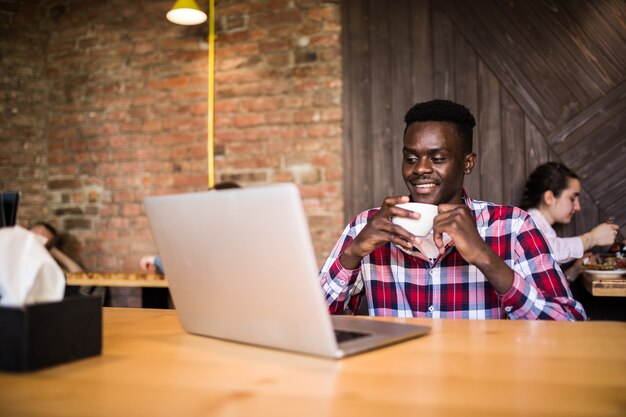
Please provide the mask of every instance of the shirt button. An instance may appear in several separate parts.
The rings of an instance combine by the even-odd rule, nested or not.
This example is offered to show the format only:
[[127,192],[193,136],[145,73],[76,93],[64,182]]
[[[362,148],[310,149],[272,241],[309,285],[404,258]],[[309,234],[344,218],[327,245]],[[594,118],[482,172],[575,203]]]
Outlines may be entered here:
[[512,311],[513,307],[511,306],[507,306],[503,309],[506,310],[504,311],[508,313]]
[[432,305],[430,306],[429,306],[428,310],[431,312],[435,311],[434,310],[434,306]]
[[343,280],[339,280],[339,282],[341,285],[345,285],[345,281]]

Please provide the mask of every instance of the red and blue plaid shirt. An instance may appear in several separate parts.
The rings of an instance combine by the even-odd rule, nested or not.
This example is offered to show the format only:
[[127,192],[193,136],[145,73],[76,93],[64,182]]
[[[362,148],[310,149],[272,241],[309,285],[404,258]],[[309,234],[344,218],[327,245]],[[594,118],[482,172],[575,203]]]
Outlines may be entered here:
[[322,269],[320,275],[321,283],[331,314],[354,314],[365,289],[369,315],[384,316],[485,319],[530,319],[585,320],[586,316],[582,305],[573,299],[561,270],[553,257],[543,236],[527,213],[519,208],[469,199],[464,195],[465,202],[474,214],[479,233],[483,239],[514,272],[514,280],[509,292],[499,295],[478,268],[465,261],[452,244],[448,247],[443,255],[429,262],[406,254],[390,242],[362,258],[360,268],[353,270],[344,268],[338,258],[379,209],[371,209],[361,213],[347,226]]

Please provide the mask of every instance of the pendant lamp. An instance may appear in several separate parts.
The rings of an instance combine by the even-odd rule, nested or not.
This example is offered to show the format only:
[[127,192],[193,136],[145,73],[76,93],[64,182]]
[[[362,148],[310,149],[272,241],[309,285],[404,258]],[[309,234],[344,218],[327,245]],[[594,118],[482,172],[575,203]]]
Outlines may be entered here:
[[195,25],[203,23],[207,20],[207,16],[199,7],[195,0],[177,0],[171,10],[166,14],[166,18],[173,23],[183,25]]

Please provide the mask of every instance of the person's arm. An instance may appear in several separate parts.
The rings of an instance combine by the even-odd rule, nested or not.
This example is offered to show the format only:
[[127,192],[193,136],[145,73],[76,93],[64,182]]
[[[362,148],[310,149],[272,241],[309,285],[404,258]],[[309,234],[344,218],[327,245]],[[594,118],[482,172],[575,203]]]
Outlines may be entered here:
[[320,280],[331,314],[352,314],[356,309],[363,294],[363,280],[359,278],[363,259],[376,249],[390,242],[412,250],[414,242],[418,242],[417,238],[400,226],[392,223],[391,219],[396,216],[411,218],[419,218],[419,213],[396,207],[397,204],[409,202],[409,196],[387,197],[380,209],[367,211],[356,217],[344,231],[324,265],[320,273]]
[[512,260],[512,267],[514,271],[514,281],[512,287],[502,298],[502,304],[511,319],[542,319],[567,321],[586,320],[586,314],[581,304],[573,299],[562,272],[550,251],[544,237],[528,218],[523,221],[519,227],[512,231],[513,238],[511,242]]
[[159,256],[154,256],[154,265],[156,272],[160,274],[164,274],[164,270],[163,267],[162,262]]
[[319,278],[328,307],[331,314],[350,314],[354,313],[362,295],[363,283],[362,279],[359,279],[360,271],[360,264],[355,268],[349,269],[345,267],[340,260],[341,255],[367,223],[367,211],[353,220],[344,230],[341,236],[336,243],[320,272]]
[[605,246],[613,244],[619,228],[618,224],[610,223],[601,223],[590,231],[579,236],[583,244],[583,252],[597,246]]
[[433,230],[434,241],[442,254],[444,250],[443,233],[447,233],[451,238],[457,250],[467,262],[476,266],[499,294],[504,294],[511,288],[513,281],[513,270],[487,245],[478,232],[473,214],[467,205],[440,204],[439,209],[439,214],[435,219]]
[[501,295],[504,309],[511,319],[521,319],[585,320],[586,316],[580,303],[573,300],[565,283],[563,275],[551,254],[547,243],[528,215],[517,219],[511,215],[501,219],[489,219],[494,222],[503,222],[502,229],[507,222],[515,225],[498,239],[503,241],[493,243],[502,253],[498,253],[484,241],[478,232],[472,212],[465,205],[440,205],[440,215],[436,217],[434,231],[436,244],[443,251],[442,233],[450,234],[456,248],[466,261],[476,266],[494,288]]
[[50,248],[50,253],[53,257],[66,271],[71,272],[82,272],[83,270],[78,263],[73,260],[68,256],[55,247]]

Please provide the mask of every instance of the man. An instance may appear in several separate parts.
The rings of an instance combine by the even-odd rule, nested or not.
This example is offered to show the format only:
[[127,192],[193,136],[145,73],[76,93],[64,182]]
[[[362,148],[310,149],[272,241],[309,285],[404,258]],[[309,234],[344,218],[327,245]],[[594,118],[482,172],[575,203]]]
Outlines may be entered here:
[[[462,318],[585,320],[586,316],[582,306],[572,298],[561,271],[550,253],[548,245],[527,213],[516,207],[499,205],[470,199],[463,189],[464,175],[471,174],[477,156],[472,150],[472,135],[476,120],[464,106],[445,100],[436,100],[414,105],[405,115],[405,123],[402,174],[411,195],[386,198],[380,209],[370,209],[360,214],[347,226],[321,271],[320,279],[330,311],[334,314],[353,314],[365,292],[370,314],[384,316]],[[391,221],[393,217],[419,218],[419,214],[395,206],[410,201],[438,205],[438,216],[434,219],[433,240],[439,251],[437,259],[430,259],[414,251],[422,241]]]
[[[64,272],[83,272],[82,267],[74,260],[59,249],[59,235],[56,229],[48,223],[40,221],[32,226],[30,230],[34,233],[42,237],[45,245],[51,255]],[[80,286],[77,290],[72,287],[66,287],[65,295],[74,295],[76,292],[81,295],[89,295],[101,297],[103,304],[105,299],[107,287],[97,286]]]
[[60,267],[67,272],[82,272],[83,270],[79,264],[60,250],[57,246],[59,238],[57,231],[53,226],[48,223],[41,221],[32,226],[30,231],[42,237],[42,241],[45,241],[45,246]]

